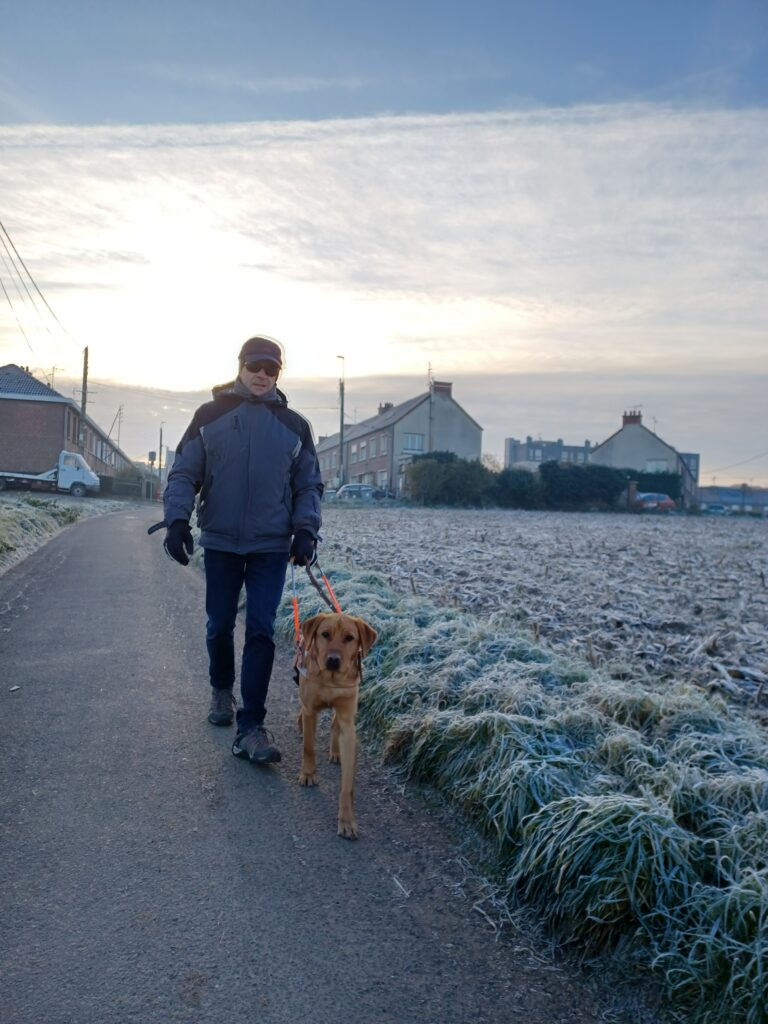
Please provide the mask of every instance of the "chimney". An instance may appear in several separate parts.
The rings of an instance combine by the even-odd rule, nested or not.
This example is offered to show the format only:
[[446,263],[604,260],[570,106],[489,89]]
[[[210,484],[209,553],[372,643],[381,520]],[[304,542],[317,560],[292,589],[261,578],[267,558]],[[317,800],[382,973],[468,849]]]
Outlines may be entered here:
[[384,403],[380,403],[378,407],[378,415],[382,415],[382,414],[387,412],[393,408],[393,402],[386,402]]
[[452,395],[452,382],[435,381],[432,384],[433,393],[438,393],[443,394],[450,398]]
[[623,417],[623,426],[633,424],[642,425],[642,415],[640,410],[631,410],[628,412],[624,410]]

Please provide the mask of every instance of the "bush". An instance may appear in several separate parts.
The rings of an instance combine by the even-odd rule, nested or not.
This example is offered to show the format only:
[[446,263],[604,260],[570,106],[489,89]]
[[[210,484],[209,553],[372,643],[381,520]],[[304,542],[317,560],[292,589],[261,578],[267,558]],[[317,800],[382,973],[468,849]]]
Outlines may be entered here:
[[407,495],[415,502],[425,505],[444,505],[470,507],[480,507],[494,504],[495,475],[477,460],[461,460],[451,453],[438,453],[416,458],[406,469],[405,482]]
[[518,508],[529,509],[537,507],[540,502],[540,490],[537,477],[528,470],[520,469],[505,469],[496,476],[496,503],[503,508]]
[[618,498],[627,486],[627,477],[623,471],[600,465],[563,465],[555,461],[543,462],[539,470],[542,500],[546,507],[559,509],[608,508],[615,508]]

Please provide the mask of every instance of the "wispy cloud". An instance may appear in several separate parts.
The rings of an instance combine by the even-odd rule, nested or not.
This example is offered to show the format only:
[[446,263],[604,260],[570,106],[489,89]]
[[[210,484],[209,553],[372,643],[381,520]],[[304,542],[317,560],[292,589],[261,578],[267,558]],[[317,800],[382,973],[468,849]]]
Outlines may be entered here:
[[[495,374],[547,372],[635,375],[652,370],[679,378],[740,372],[744,378],[767,369],[765,293],[768,282],[768,113],[763,110],[696,110],[640,104],[514,113],[200,126],[65,128],[0,128],[4,220],[59,315],[75,336],[91,343],[95,375],[128,381],[198,389],[231,373],[231,357],[242,337],[262,329],[287,341],[291,375],[334,379],[343,352],[350,375],[402,372],[422,376],[429,362],[437,374],[457,376],[471,365]],[[0,306],[0,358],[12,359],[17,332],[15,322]]]

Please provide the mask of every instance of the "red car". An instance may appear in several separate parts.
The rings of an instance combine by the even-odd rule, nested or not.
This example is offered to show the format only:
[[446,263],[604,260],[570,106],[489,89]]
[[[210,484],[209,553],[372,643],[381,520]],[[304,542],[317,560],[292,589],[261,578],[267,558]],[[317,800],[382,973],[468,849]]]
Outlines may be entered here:
[[639,507],[644,510],[667,511],[675,510],[678,504],[668,495],[663,493],[647,492],[638,492],[636,496],[636,501]]

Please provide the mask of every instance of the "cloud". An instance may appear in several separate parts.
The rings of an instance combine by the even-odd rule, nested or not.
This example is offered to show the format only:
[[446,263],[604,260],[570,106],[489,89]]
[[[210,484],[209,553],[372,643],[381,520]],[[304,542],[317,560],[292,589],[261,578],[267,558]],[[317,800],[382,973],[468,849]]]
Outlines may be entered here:
[[[54,309],[80,345],[90,344],[93,374],[132,383],[194,390],[231,375],[233,355],[243,338],[259,330],[284,339],[293,377],[335,380],[341,353],[351,379],[402,373],[423,381],[429,364],[438,377],[484,372],[505,380],[512,374],[584,375],[612,389],[611,410],[644,373],[680,382],[768,371],[766,333],[768,112],[759,109],[709,110],[638,104],[506,113],[192,126],[0,127],[4,159],[0,175],[7,227]],[[0,359],[14,362],[19,333],[9,311],[0,305]],[[693,398],[665,417],[675,438],[685,436],[685,422],[698,422]],[[60,352],[49,361],[44,334],[31,332],[39,363],[61,363]],[[511,433],[535,430],[529,415]],[[70,345],[73,376],[77,374],[78,346]]]

